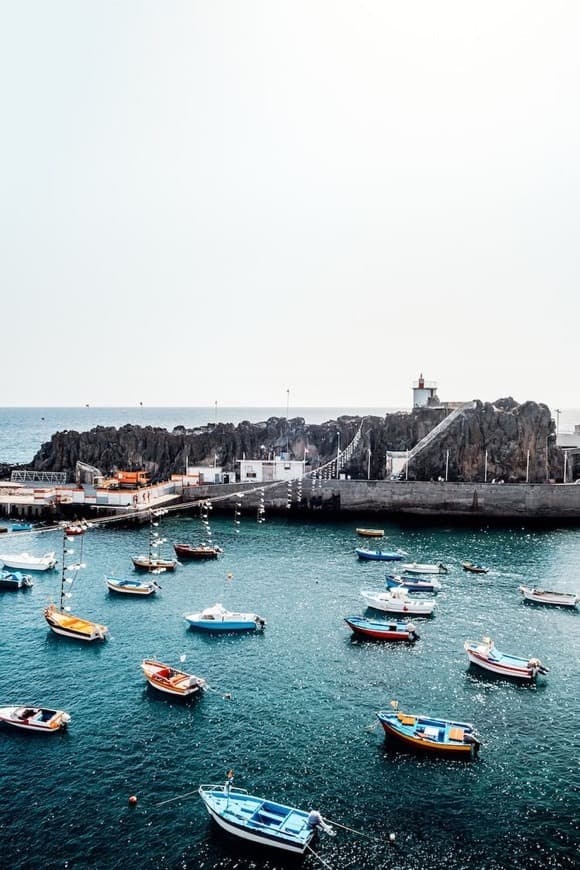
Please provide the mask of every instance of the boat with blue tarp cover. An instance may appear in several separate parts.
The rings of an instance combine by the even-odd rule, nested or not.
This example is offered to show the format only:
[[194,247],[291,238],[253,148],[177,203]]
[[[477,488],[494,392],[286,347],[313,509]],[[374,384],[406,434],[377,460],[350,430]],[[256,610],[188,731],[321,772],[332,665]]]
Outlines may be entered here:
[[388,589],[402,588],[412,592],[433,592],[435,593],[441,589],[442,585],[440,581],[436,579],[424,580],[387,574],[385,582]]
[[365,548],[355,548],[355,552],[360,560],[373,561],[399,561],[403,559],[404,554],[395,551],[369,550]]
[[334,836],[334,831],[331,826],[327,825],[317,811],[305,811],[249,794],[245,789],[237,788],[232,785],[233,773],[229,772],[225,785],[200,785],[198,791],[211,818],[224,830],[232,835],[254,843],[301,855],[305,852],[319,828]]
[[391,621],[367,619],[361,616],[350,616],[344,618],[345,623],[349,626],[354,634],[368,639],[392,641],[402,641],[413,642],[419,639],[414,623],[403,621]]
[[377,716],[387,736],[395,738],[407,746],[421,751],[457,757],[472,757],[476,755],[481,745],[473,724],[442,719],[426,716],[403,713],[397,709],[395,701],[391,703],[396,707],[393,711],[378,711]]
[[18,571],[0,571],[0,589],[8,589],[10,590],[24,588],[31,588],[34,584],[31,576]]

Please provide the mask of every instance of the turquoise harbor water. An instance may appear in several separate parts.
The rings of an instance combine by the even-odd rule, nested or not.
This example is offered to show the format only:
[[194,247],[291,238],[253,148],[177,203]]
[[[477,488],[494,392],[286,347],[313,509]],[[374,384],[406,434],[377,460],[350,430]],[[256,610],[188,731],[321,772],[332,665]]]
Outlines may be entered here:
[[[147,548],[147,529],[93,528],[84,536],[82,557],[87,566],[78,576],[70,603],[73,611],[108,624],[111,638],[102,645],[76,643],[50,634],[42,615],[43,605],[58,592],[58,572],[38,574],[32,591],[0,593],[0,703],[35,703],[67,709],[73,717],[67,733],[37,737],[1,728],[0,865],[12,868],[270,868],[286,866],[276,854],[247,849],[223,835],[211,823],[197,794],[164,804],[209,782],[222,782],[228,768],[235,768],[237,787],[306,809],[316,806],[324,816],[366,833],[365,838],[341,829],[333,839],[321,835],[314,847],[331,868],[573,868],[579,833],[580,613],[524,605],[516,587],[526,580],[561,589],[578,588],[580,530],[471,529],[386,525],[389,546],[402,546],[414,561],[444,561],[449,567],[433,619],[415,619],[421,638],[414,646],[353,641],[342,617],[362,613],[360,588],[383,588],[385,564],[357,562],[355,522],[317,523],[270,517],[261,526],[245,515],[237,535],[230,515],[212,515],[212,533],[225,552],[216,563],[187,563],[158,579],[163,589],[152,599],[119,598],[106,591],[103,574],[132,575],[130,557]],[[475,762],[422,757],[395,749],[374,726],[376,710],[387,707],[396,698],[403,709],[474,722],[484,744]],[[490,634],[504,651],[540,657],[551,670],[536,686],[521,686],[469,671],[462,642]],[[218,601],[231,608],[257,611],[268,620],[264,635],[208,637],[188,629],[182,614]],[[211,690],[189,703],[175,702],[147,687],[138,663],[149,655],[179,666],[206,678]],[[3,537],[0,549],[41,553],[61,546],[58,533]],[[199,518],[169,516],[161,524],[168,541],[197,539],[202,532]],[[490,566],[489,575],[467,575],[459,566],[464,558]],[[304,869],[324,866],[311,855],[301,861]],[[139,798],[135,808],[127,804],[131,794]]]

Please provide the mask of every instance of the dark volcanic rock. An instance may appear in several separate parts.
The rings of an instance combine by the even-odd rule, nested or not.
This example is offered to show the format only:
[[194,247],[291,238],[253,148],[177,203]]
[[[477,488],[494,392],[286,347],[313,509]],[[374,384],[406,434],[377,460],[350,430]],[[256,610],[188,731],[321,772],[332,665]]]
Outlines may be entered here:
[[[275,417],[256,423],[210,425],[190,430],[178,425],[172,432],[159,428],[127,425],[118,429],[100,426],[83,433],[68,431],[57,433],[40,450],[29,467],[36,470],[73,472],[77,461],[98,467],[105,475],[121,469],[146,469],[154,480],[166,479],[173,473],[182,473],[187,465],[218,465],[229,471],[236,470],[236,460],[269,458],[288,452],[291,458],[302,460],[306,454],[311,469],[334,459],[338,446],[345,450],[361,427],[361,439],[342,471],[353,478],[366,478],[368,474],[374,479],[384,479],[387,451],[409,451],[449,415],[448,408],[429,407],[377,417],[343,417],[318,425],[306,424],[303,418],[286,419]],[[483,480],[486,452],[488,480],[525,481],[527,467],[530,482],[544,481],[562,467],[561,451],[555,447],[554,426],[548,406],[532,402],[519,404],[510,397],[491,403],[475,402],[451,419],[448,426],[413,457],[409,465],[409,479],[435,480],[444,475],[448,456],[449,480],[466,481]]]

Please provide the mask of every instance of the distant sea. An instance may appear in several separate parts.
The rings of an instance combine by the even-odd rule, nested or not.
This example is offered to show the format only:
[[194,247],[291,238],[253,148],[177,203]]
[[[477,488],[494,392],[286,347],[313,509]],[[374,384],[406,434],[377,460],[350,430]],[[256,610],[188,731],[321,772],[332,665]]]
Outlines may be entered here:
[[[119,427],[127,424],[158,427],[171,431],[175,426],[181,425],[192,428],[216,422],[238,424],[245,420],[255,423],[266,420],[272,416],[286,417],[286,407],[212,407],[24,407],[0,408],[0,462],[13,463],[26,463],[31,461],[43,443],[49,441],[55,432],[70,430],[82,432],[98,426],[108,426]],[[409,409],[377,407],[288,407],[289,418],[303,417],[308,424],[320,424],[343,415],[378,416]],[[560,411],[559,432],[572,432],[575,425],[580,423],[580,409],[568,409]]]

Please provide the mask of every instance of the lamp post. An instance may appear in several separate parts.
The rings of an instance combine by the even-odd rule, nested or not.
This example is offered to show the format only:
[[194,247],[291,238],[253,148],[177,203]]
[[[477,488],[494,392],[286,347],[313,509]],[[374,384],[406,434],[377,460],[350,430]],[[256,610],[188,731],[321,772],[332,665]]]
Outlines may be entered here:
[[486,449],[485,453],[484,470],[484,483],[487,483],[488,462],[488,452]]
[[563,451],[564,455],[564,459],[563,476],[563,481],[564,485],[566,483],[567,475],[567,456],[568,452],[569,451],[565,450]]
[[530,455],[530,451],[528,448],[527,452],[526,469],[526,484],[530,483],[529,482],[529,475]]
[[549,479],[549,441],[556,437],[554,433],[550,433],[546,436],[545,443],[545,467],[546,483]]
[[371,453],[371,447],[367,448],[368,452],[368,458],[367,475],[367,479],[370,480],[370,473]]
[[337,434],[337,446],[336,469],[336,478],[338,481],[339,477],[339,467],[340,445],[340,432],[338,429]]
[[446,483],[448,480],[449,460],[449,450],[447,450],[446,453],[445,477],[445,479]]

